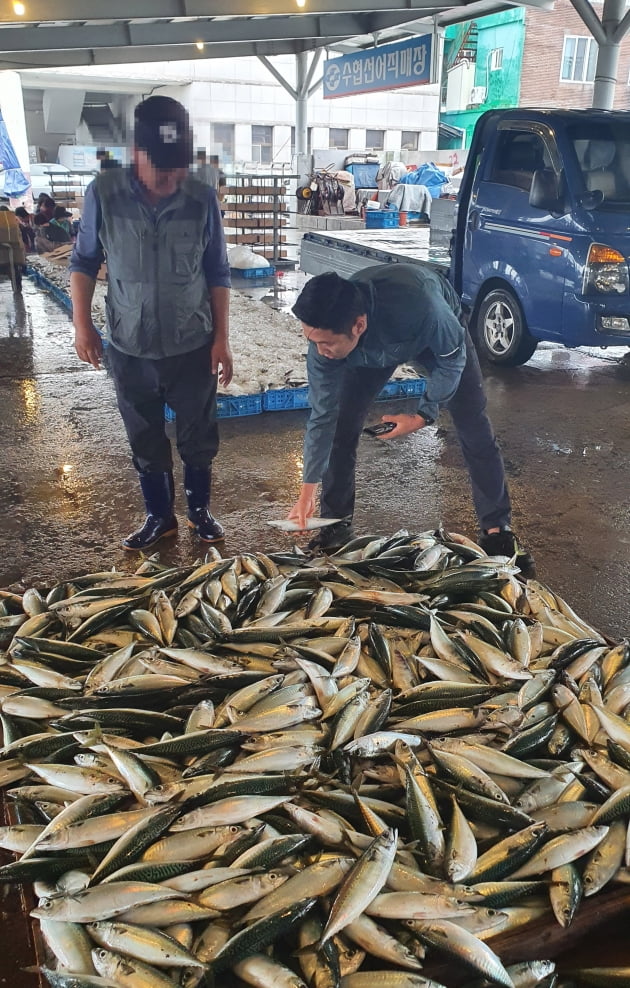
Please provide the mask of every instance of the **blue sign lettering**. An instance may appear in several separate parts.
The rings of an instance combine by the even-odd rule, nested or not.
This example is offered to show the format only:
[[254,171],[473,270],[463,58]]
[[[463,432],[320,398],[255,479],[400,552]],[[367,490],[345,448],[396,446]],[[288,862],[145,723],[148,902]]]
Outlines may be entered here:
[[323,80],[323,97],[327,99],[425,84],[429,84],[431,80],[432,35],[425,35],[400,43],[385,45],[325,61]]

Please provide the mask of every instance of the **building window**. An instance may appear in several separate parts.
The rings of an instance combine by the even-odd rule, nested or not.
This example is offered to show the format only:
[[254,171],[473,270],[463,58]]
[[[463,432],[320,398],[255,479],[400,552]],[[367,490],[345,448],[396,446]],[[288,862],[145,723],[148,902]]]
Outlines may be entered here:
[[401,150],[417,151],[419,143],[419,133],[410,131],[402,131],[401,138]]
[[329,128],[329,148],[348,149],[348,142],[349,132],[347,128]]
[[502,69],[503,59],[503,48],[496,48],[490,52],[490,70],[493,71]]
[[565,36],[562,59],[561,74],[561,80],[570,82],[589,83],[594,81],[598,48],[595,39],[590,37]]
[[273,157],[273,127],[264,125],[252,125],[252,160],[257,163],[264,164],[271,164]]
[[221,164],[233,163],[234,159],[234,124],[213,123],[211,126],[211,154],[218,154]]
[[384,130],[378,130],[368,129],[366,132],[366,141],[365,139],[366,150],[380,151],[384,149]]

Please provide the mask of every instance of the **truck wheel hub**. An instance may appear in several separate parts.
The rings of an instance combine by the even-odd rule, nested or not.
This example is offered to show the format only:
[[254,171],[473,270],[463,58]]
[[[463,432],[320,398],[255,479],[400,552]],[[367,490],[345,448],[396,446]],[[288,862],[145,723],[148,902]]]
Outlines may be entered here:
[[513,340],[514,332],[514,317],[509,307],[502,302],[496,301],[488,310],[485,321],[485,334],[488,345],[494,352],[503,353],[509,348]]

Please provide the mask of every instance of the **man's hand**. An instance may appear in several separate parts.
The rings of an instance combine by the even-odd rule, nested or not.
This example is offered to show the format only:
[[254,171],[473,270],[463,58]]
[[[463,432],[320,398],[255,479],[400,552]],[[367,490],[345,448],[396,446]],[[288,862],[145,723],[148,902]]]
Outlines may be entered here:
[[213,375],[219,374],[219,383],[223,386],[227,386],[231,382],[233,374],[233,359],[229,343],[219,340],[213,343],[211,349],[211,367]]
[[388,441],[412,433],[421,429],[426,426],[426,421],[421,415],[415,414],[401,414],[397,415],[383,415],[381,421],[384,422],[396,422],[396,428],[387,433],[377,436],[378,439]]
[[75,349],[78,356],[81,361],[91,364],[95,369],[100,370],[103,347],[101,338],[94,326],[75,327]]
[[300,531],[292,534],[300,535],[306,530],[306,525],[307,519],[314,516],[316,508],[316,496],[317,484],[303,484],[301,492],[298,500],[287,516],[289,520],[295,521],[300,527]]

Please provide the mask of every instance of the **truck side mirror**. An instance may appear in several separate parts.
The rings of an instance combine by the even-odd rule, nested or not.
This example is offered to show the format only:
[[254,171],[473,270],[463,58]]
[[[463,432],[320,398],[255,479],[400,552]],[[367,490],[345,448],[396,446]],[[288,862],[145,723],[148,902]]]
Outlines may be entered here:
[[588,191],[579,197],[578,198],[578,204],[583,208],[589,211],[596,209],[601,205],[604,200],[604,193],[598,189]]
[[536,170],[533,174],[529,197],[529,204],[533,207],[552,213],[562,213],[564,209],[560,189],[559,175],[552,169],[544,168]]

